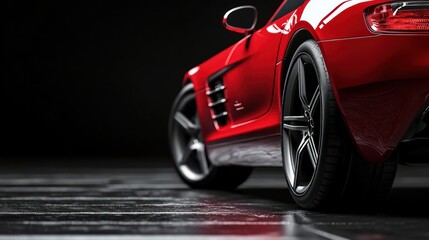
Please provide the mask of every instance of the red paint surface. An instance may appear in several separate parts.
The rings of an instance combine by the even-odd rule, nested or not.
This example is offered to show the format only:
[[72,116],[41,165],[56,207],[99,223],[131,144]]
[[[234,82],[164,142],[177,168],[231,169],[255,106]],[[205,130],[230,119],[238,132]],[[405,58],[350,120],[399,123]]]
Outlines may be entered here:
[[[335,4],[327,10],[321,8],[322,0],[311,0],[292,12],[258,30],[200,65],[197,72],[185,74],[185,81],[192,81],[197,92],[197,103],[204,137],[207,144],[224,143],[240,140],[245,140],[278,134],[280,129],[281,85],[289,63],[281,61],[285,56],[292,38],[297,31],[306,29],[318,43],[324,57],[338,103],[351,136],[362,156],[368,161],[377,162],[385,160],[399,143],[415,117],[429,102],[429,34],[395,34],[376,35],[369,30],[364,19],[364,10],[371,6],[380,4],[386,1],[343,0],[330,2]],[[228,114],[228,125],[218,128],[212,119],[212,113],[208,106],[209,100],[205,93],[208,89],[207,81],[210,76],[231,64],[238,64],[223,76],[225,87],[226,105]],[[267,30],[275,24],[280,27],[284,23],[290,27],[282,33],[273,33]],[[238,111],[236,104],[244,108]]]

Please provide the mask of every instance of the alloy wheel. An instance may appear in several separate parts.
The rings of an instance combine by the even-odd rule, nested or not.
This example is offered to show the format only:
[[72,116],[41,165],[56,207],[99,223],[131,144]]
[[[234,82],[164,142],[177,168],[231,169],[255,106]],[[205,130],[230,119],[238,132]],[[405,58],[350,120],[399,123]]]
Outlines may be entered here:
[[283,152],[284,165],[289,185],[291,189],[295,194],[300,195],[304,194],[311,185],[318,168],[320,157],[320,150],[323,121],[323,116],[321,113],[321,92],[318,78],[312,58],[307,53],[302,53],[296,57],[288,78],[285,96],[290,96],[290,98],[284,98],[282,122],[283,140],[282,148]]
[[200,129],[200,124],[196,108],[195,97],[193,93],[183,96],[173,115],[172,133],[172,137],[175,143],[173,147],[173,152],[176,164],[178,169],[185,178],[192,181],[198,181],[206,177],[210,173],[211,165],[207,158],[205,148]]

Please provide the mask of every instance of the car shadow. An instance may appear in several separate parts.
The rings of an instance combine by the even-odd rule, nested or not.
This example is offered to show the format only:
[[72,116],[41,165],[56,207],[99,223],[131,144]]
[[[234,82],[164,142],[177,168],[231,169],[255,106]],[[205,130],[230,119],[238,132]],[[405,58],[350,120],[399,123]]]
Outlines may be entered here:
[[241,195],[244,195],[248,197],[257,198],[263,199],[285,204],[295,204],[295,203],[291,195],[288,190],[289,189],[283,188],[246,188],[244,189],[239,189],[235,190],[235,193],[237,193]]
[[[381,215],[393,217],[416,218],[429,218],[429,187],[425,188],[419,187],[397,187],[392,189],[388,199],[379,207],[372,209],[357,209],[351,208],[343,209],[345,208],[332,209],[328,212],[332,214],[357,215]],[[273,201],[279,204],[284,204],[286,210],[292,210],[301,209],[294,201],[289,191],[285,188],[249,188],[247,189],[239,189],[234,192],[236,193],[251,198],[256,198]]]
[[380,210],[380,213],[385,214],[390,216],[403,217],[414,217],[429,218],[429,187],[422,188],[422,187],[400,187],[392,189],[388,199]]

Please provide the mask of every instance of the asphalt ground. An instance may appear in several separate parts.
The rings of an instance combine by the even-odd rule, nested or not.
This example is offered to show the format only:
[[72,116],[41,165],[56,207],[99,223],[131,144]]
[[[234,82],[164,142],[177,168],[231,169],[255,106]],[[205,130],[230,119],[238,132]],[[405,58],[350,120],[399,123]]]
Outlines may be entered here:
[[44,239],[71,239],[75,240],[92,239],[232,239],[394,239],[429,239],[429,166],[401,166],[390,197],[383,206],[375,211],[362,213],[329,213],[306,211],[299,208],[293,201],[287,189],[281,168],[257,168],[248,181],[234,192],[198,190],[189,189],[178,177],[168,159],[154,159],[95,159],[44,160],[38,159],[28,159],[24,161],[8,160],[0,170],[0,239],[21,240]]

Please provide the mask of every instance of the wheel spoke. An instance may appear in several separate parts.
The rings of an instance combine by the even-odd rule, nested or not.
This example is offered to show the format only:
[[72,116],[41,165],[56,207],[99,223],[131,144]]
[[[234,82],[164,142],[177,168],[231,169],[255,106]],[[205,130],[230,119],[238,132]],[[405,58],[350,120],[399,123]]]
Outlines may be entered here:
[[301,141],[296,151],[295,161],[294,170],[294,175],[295,175],[293,187],[296,188],[297,188],[298,181],[299,175],[299,169],[301,165],[302,154],[307,145],[308,145],[309,137],[308,133],[304,133],[303,139]]
[[307,117],[303,116],[285,116],[283,120],[284,120],[283,125],[284,128],[289,130],[296,131],[308,131],[309,129],[308,125],[308,121]]
[[315,93],[314,93],[310,103],[310,113],[313,117],[313,115],[316,110],[320,100],[320,87],[319,85],[316,89]]
[[185,115],[180,112],[176,112],[175,116],[175,120],[179,123],[186,132],[192,135],[197,131],[197,126],[188,119]]
[[298,66],[298,71],[299,97],[304,109],[305,110],[309,110],[309,105],[307,100],[306,85],[306,80],[304,64],[301,58],[298,58],[297,62]]
[[182,157],[181,158],[178,164],[179,166],[182,165],[186,164],[190,158],[191,156],[192,151],[193,151],[190,145],[188,145],[183,151]]
[[316,169],[316,167],[318,160],[318,153],[314,140],[315,139],[311,136],[309,136],[308,145],[307,143],[307,148],[311,161],[313,168]]
[[208,165],[205,151],[204,147],[200,142],[200,146],[196,149],[197,154],[197,158],[199,162],[201,169],[203,173],[203,174],[207,174],[209,172],[209,168]]

